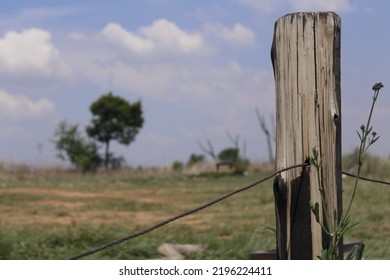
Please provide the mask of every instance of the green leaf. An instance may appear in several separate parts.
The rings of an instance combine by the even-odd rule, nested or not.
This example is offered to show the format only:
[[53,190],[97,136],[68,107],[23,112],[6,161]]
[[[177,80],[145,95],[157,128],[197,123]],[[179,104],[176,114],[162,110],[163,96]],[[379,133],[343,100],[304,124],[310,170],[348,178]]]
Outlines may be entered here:
[[276,234],[277,232],[275,228],[267,227],[268,226],[264,227],[261,228],[263,228],[271,231]]
[[317,223],[320,223],[319,210],[319,203],[315,203],[314,206],[311,202],[310,205],[310,206],[313,213],[315,217]]
[[372,140],[370,143],[371,145],[375,143],[379,138],[381,136],[378,136],[373,139]]
[[332,259],[330,251],[327,249],[323,249],[321,253],[321,256],[316,256],[321,260],[330,260]]
[[359,132],[360,131],[356,131],[360,140],[361,142],[362,140],[362,138]]

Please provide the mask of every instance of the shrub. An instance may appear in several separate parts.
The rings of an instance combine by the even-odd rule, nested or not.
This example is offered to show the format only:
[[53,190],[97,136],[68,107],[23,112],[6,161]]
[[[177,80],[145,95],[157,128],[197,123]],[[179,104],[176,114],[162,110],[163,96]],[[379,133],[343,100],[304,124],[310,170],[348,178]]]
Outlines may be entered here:
[[54,142],[59,155],[57,155],[60,159],[64,160],[68,159],[75,167],[83,172],[96,171],[101,163],[101,159],[97,152],[97,146],[94,142],[84,139],[79,133],[77,125],[68,125],[65,121],[61,121],[55,133],[55,138]]
[[238,161],[239,159],[239,149],[235,148],[227,148],[223,150],[218,154],[218,156],[219,160],[224,161],[230,161],[234,163]]
[[204,162],[204,155],[191,154],[189,159],[187,163],[187,166],[191,167],[192,166],[198,163],[200,163]]
[[182,162],[177,160],[173,162],[172,165],[172,170],[176,172],[181,171],[183,170],[183,166],[184,166]]

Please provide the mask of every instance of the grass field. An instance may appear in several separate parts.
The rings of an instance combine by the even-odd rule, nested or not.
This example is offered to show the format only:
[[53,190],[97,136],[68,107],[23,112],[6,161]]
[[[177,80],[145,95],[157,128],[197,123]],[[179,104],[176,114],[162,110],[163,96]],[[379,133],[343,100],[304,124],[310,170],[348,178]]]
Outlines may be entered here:
[[[258,179],[271,172],[259,170],[248,176],[216,175],[192,176],[168,173],[162,174],[155,172],[114,172],[110,174],[83,175],[66,172],[41,173],[37,172],[3,172],[0,176],[0,259],[65,259],[88,249],[145,228],[170,217],[197,206]],[[139,237],[93,255],[88,259],[159,259],[157,249],[163,242],[200,244],[206,247],[205,252],[188,255],[189,259],[249,259],[250,253],[259,250],[273,249],[275,245],[274,233],[264,227],[274,227],[274,206],[272,190],[272,179],[252,189],[237,195],[200,212],[176,221],[144,236]],[[347,235],[346,240],[362,240],[366,243],[365,259],[390,259],[390,186],[361,182],[355,203],[352,208],[352,220],[360,223]],[[352,188],[353,178],[343,179],[344,197],[348,199]],[[376,179],[390,180],[388,172],[374,174]]]

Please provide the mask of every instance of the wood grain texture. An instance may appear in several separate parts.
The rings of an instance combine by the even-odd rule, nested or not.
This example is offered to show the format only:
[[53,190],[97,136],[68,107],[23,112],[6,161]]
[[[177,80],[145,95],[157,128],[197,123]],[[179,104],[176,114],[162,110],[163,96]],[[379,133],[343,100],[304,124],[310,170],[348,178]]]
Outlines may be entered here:
[[[274,38],[271,52],[276,88],[276,119],[277,123],[276,136],[276,170],[295,164],[305,162],[312,154],[312,149],[316,148],[319,152],[323,167],[320,175],[324,186],[329,212],[321,214],[331,217],[336,213],[337,219],[330,219],[331,223],[336,223],[341,214],[341,113],[340,80],[340,19],[337,14],[330,12],[320,12],[318,13],[299,13],[289,14],[281,18],[275,23]],[[276,210],[277,224],[280,228],[277,239],[278,257],[290,259],[316,259],[321,252],[323,245],[327,240],[310,210],[310,202],[321,202],[316,170],[312,167],[305,170],[292,170],[282,173],[278,181],[278,188],[286,189],[285,207]],[[275,194],[275,201],[280,200]]]

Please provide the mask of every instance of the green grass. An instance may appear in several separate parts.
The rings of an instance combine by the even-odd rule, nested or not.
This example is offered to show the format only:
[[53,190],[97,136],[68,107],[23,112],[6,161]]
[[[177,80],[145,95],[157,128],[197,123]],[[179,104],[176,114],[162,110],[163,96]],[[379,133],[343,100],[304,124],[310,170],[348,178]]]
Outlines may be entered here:
[[32,201],[36,201],[41,199],[41,197],[37,195],[32,194],[14,193],[7,193],[5,194],[1,194],[0,198],[0,205],[14,206],[21,205],[25,203],[28,203]]
[[[85,259],[155,259],[159,257],[157,250],[158,246],[165,242],[172,243],[182,243],[201,244],[207,247],[203,254],[190,254],[190,259],[248,259],[250,254],[256,249],[263,247],[272,248],[273,238],[267,238],[266,242],[261,234],[247,227],[248,231],[242,231],[234,232],[234,229],[217,228],[212,231],[197,231],[188,226],[178,225],[172,225],[143,237],[128,241],[88,257]],[[85,227],[61,228],[42,231],[30,228],[20,229],[9,229],[1,228],[0,233],[0,259],[65,259],[98,245],[103,244],[114,239],[129,234],[122,228],[110,228],[106,226],[89,226]],[[265,235],[273,235],[269,233]]]
[[[364,259],[390,259],[390,204],[390,190],[389,186],[377,184],[369,183],[361,181],[351,211],[352,223],[358,223],[358,225],[349,232],[346,237],[347,240],[360,240],[365,242],[365,250]],[[344,199],[350,195],[351,191],[351,186],[344,191]],[[347,186],[352,185],[352,179],[345,179],[344,181]]]
[[[111,174],[83,175],[68,173],[48,174],[0,175],[0,259],[65,259],[86,250],[143,229],[155,223],[204,203],[263,177],[266,173],[260,172],[246,176],[233,176],[210,173],[199,176],[190,176],[174,174],[149,174],[121,172]],[[89,259],[155,259],[159,257],[157,249],[162,243],[182,243],[201,244],[207,248],[204,252],[187,256],[192,259],[248,259],[253,251],[273,249],[275,245],[275,238],[273,232],[263,227],[275,227],[272,179],[260,185],[202,211],[169,224],[148,234],[123,243],[86,258]],[[346,235],[346,240],[362,240],[366,243],[365,259],[390,259],[390,221],[390,188],[386,186],[363,182],[359,185],[356,200],[351,210],[352,221],[360,223]],[[352,190],[353,178],[343,179],[344,197],[346,202]],[[378,179],[390,180],[384,171]]]

